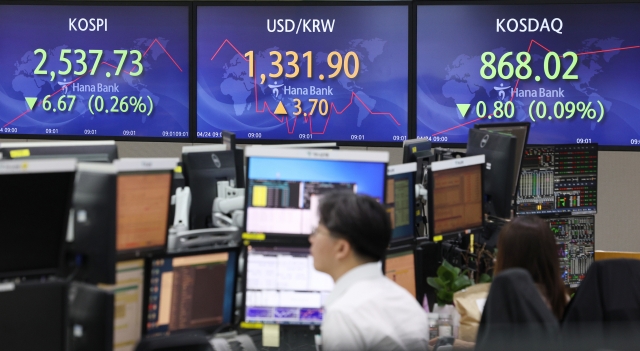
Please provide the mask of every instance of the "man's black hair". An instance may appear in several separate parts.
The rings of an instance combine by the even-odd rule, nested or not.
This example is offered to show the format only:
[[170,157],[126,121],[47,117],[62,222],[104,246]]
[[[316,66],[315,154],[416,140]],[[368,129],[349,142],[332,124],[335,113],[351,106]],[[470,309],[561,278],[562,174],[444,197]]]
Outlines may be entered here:
[[392,232],[390,218],[383,206],[371,197],[344,191],[327,193],[321,198],[319,209],[320,221],[330,232],[332,236],[347,240],[357,254],[364,258],[374,261],[378,261],[382,259],[390,242]]

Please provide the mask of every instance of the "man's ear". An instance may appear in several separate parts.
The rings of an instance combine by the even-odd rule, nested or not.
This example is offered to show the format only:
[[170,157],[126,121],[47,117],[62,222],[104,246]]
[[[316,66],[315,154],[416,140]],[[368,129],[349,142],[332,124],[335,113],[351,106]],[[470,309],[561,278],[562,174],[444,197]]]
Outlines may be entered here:
[[350,244],[347,240],[343,239],[338,239],[336,245],[336,259],[340,260],[345,258],[349,256],[352,252],[352,249]]

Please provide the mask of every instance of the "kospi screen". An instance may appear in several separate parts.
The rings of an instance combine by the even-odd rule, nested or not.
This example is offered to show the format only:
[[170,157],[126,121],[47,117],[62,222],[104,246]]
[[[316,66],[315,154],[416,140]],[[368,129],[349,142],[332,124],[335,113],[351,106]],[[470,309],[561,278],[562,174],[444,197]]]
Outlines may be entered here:
[[0,5],[0,137],[67,136],[132,139],[141,138],[189,138],[189,6],[89,6],[67,5]]
[[223,130],[235,132],[238,139],[251,140],[308,141],[313,140],[362,143],[399,142],[408,138],[408,32],[409,8],[406,4],[398,5],[310,6],[289,4],[277,6],[197,6],[197,139],[220,138]]
[[640,28],[637,15],[640,11],[640,4],[621,4],[451,5],[418,5],[417,22],[417,136],[438,143],[467,143],[468,129],[477,123],[531,122],[529,144],[595,143],[610,148],[639,145],[640,141],[640,71],[636,68],[640,60]]

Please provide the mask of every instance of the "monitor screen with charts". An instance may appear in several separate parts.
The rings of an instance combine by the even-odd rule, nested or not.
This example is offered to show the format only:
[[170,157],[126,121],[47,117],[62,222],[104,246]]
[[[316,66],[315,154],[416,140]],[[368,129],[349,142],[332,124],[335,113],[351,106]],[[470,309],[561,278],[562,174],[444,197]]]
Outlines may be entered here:
[[244,143],[329,141],[363,144],[400,142],[408,136],[410,116],[408,108],[410,33],[408,21],[412,13],[408,2],[393,3],[367,2],[349,3],[333,1],[329,5],[298,1],[271,3],[257,2],[195,3],[196,35],[197,52],[194,56],[197,74],[197,107],[195,136],[198,142],[221,137],[224,130],[234,132],[238,141]]
[[385,262],[385,275],[390,279],[405,289],[415,297],[416,295],[416,274],[415,259],[413,250],[409,249],[406,251],[396,252],[387,254]]
[[169,170],[160,172],[128,173],[122,173],[118,175],[117,184],[117,200],[116,213],[117,217],[116,238],[116,245],[119,252],[143,249],[162,248],[166,243],[172,174]]
[[144,288],[145,260],[141,259],[135,260],[117,262],[116,271],[116,284],[111,286],[105,286],[104,288],[113,291],[115,295],[113,349],[115,351],[134,351],[137,344],[141,338],[142,334],[142,327]]
[[45,138],[124,139],[188,140],[190,128],[190,97],[196,93],[191,91],[191,7],[190,3],[108,2],[64,2],[14,2],[0,4],[0,36],[3,40],[0,55],[0,138],[7,137],[23,139]]
[[150,269],[150,280],[148,286],[148,304],[146,308],[147,320],[146,335],[167,334],[180,330],[191,329],[199,329],[210,331],[221,325],[232,321],[237,265],[237,252],[235,248],[212,252],[165,257],[152,259]]
[[387,171],[386,202],[387,212],[389,213],[393,229],[392,236],[392,244],[414,238],[416,217],[415,206],[415,174],[417,167],[416,162],[404,164],[389,166]]
[[245,321],[263,323],[294,324],[320,325],[322,320],[324,302],[333,288],[334,284],[332,278],[327,274],[318,272],[314,268],[313,258],[310,254],[308,247],[262,247],[250,246],[247,250],[247,260],[245,296]]
[[483,204],[482,169],[485,159],[484,154],[470,157],[433,162],[431,166],[429,191],[429,217],[430,233],[432,237],[440,235],[461,232],[482,227],[483,223]]
[[329,150],[280,149],[253,147],[248,147],[245,153],[248,158],[247,172],[246,211],[246,232],[272,234],[296,234],[309,235],[318,223],[318,207],[323,194],[334,191],[350,191],[355,193],[369,195],[384,204],[385,177],[388,154],[384,152],[373,152]]

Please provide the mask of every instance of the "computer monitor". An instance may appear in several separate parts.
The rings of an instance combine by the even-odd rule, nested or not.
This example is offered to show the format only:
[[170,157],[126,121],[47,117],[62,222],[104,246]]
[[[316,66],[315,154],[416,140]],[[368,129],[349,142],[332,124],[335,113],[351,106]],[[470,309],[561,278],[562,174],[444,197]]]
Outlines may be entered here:
[[308,246],[295,246],[291,245],[275,246],[258,246],[254,243],[246,249],[246,271],[244,293],[244,322],[310,325],[318,325],[322,322],[324,302],[332,290],[334,285],[332,278],[327,274],[316,271]]
[[516,173],[514,173],[516,166],[515,162],[517,149],[517,139],[514,135],[494,132],[488,130],[470,129],[467,147],[467,156],[484,155],[486,164],[483,184],[486,204],[485,212],[492,216],[506,219],[510,219],[512,215],[512,207],[514,198],[512,193],[514,185],[517,181]]
[[236,137],[235,133],[227,131],[223,131],[222,134],[222,142],[224,146],[225,144],[226,150],[235,150],[236,148]]
[[194,329],[200,329],[211,332],[223,324],[232,322],[234,312],[238,256],[238,248],[226,248],[213,251],[155,257],[149,261],[150,274],[147,282],[145,310],[146,328],[145,335],[167,334],[181,330]]
[[113,164],[79,163],[73,196],[72,211],[73,225],[68,252],[80,258],[79,267],[76,273],[76,279],[91,283],[99,283],[114,284],[116,276],[116,203],[117,169]]
[[514,179],[516,180],[513,185],[512,195],[514,200],[516,198],[523,158],[526,143],[527,144],[530,126],[530,122],[515,122],[513,123],[502,123],[480,124],[476,124],[474,128],[482,130],[487,130],[495,132],[506,133],[513,135],[517,138],[514,162]]
[[411,295],[417,298],[420,294],[418,292],[418,286],[417,282],[419,275],[417,274],[416,263],[416,256],[412,246],[404,246],[391,249],[387,252],[384,264],[384,270],[385,274],[388,278],[407,290]]
[[17,284],[9,283],[0,284],[0,309],[1,313],[0,324],[0,345],[3,350],[36,350],[59,351],[66,350],[67,283],[60,281],[50,281],[40,282],[30,281]]
[[169,220],[168,216],[171,199],[171,183],[174,169],[179,159],[167,158],[165,159],[121,159],[114,162],[118,172],[116,183],[116,248],[120,257],[127,257],[158,252],[163,252],[166,248]]
[[308,236],[318,224],[318,208],[321,196],[328,192],[340,190],[369,195],[384,204],[386,169],[389,154],[385,152],[303,149],[277,149],[257,147],[248,147],[245,151],[248,158],[247,165],[247,189],[245,197],[245,227],[247,232],[264,234],[272,237],[298,235]]
[[68,340],[69,346],[68,350],[73,351],[96,350],[109,351],[113,351],[113,337],[114,331],[113,327],[114,313],[121,313],[122,311],[114,311],[114,293],[92,285],[74,282],[69,285],[69,307]]
[[133,351],[142,337],[144,296],[145,292],[145,259],[135,259],[137,260],[124,261],[118,262],[116,266],[116,285],[101,286],[101,288],[114,292],[114,307],[115,311],[113,323],[113,351]]
[[75,158],[80,162],[111,162],[118,158],[117,147],[115,141],[71,141],[69,142],[29,142],[7,143],[0,143],[0,159],[15,159],[30,158],[35,159],[68,158]]
[[217,196],[217,181],[230,181],[231,185],[237,188],[244,188],[243,150],[226,150],[226,145],[206,145],[204,146],[184,146],[182,152],[183,172],[185,179],[185,183],[191,190],[191,203],[189,223],[191,229],[199,229],[212,227],[212,209],[214,200]]
[[483,169],[485,162],[485,155],[467,157],[433,162],[429,174],[428,202],[429,214],[428,220],[429,226],[429,233],[431,240],[436,241],[442,240],[450,234],[467,234],[482,229],[484,223],[483,206]]
[[388,166],[385,203],[390,217],[393,230],[391,241],[392,246],[405,242],[413,240],[416,232],[415,224],[416,220],[415,200],[415,188],[414,183],[417,166],[415,162],[411,163]]
[[526,147],[522,165],[516,211],[517,215],[561,216],[595,214],[597,210],[598,172],[598,144],[584,144],[537,145]]
[[418,153],[423,154],[426,152],[431,150],[431,141],[425,138],[421,139],[417,139],[405,140],[403,143],[403,163],[417,162],[416,155]]
[[58,159],[56,160],[16,160],[0,161],[0,184],[2,184],[0,207],[0,236],[2,241],[0,245],[0,278],[9,277],[56,274],[61,272],[65,236],[69,220],[69,213],[76,170],[76,159]]

